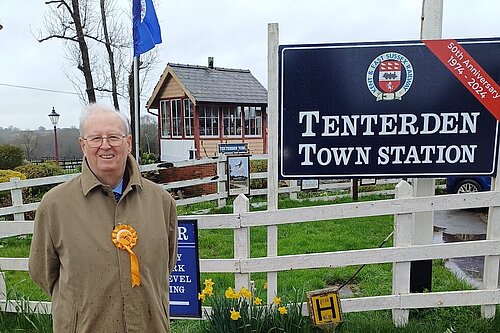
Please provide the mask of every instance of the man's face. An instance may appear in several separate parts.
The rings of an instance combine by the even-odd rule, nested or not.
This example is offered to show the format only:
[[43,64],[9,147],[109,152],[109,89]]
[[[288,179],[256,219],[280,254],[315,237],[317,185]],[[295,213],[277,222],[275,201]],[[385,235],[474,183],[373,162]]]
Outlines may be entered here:
[[[122,178],[125,168],[127,157],[131,150],[131,135],[125,136],[122,141],[118,141],[118,147],[116,141],[111,143],[116,146],[111,146],[108,139],[103,139],[102,144],[98,147],[90,147],[95,145],[96,137],[121,137],[125,135],[126,131],[118,115],[110,112],[93,112],[86,120],[83,127],[83,138],[80,138],[80,143],[84,156],[87,160],[89,167],[101,181],[110,177]],[[88,142],[93,138],[94,144]]]

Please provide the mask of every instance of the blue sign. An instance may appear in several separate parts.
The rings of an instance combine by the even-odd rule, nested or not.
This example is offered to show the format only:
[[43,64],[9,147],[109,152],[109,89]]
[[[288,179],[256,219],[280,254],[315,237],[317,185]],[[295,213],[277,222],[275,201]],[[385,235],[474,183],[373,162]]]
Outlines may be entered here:
[[200,275],[199,266],[198,245],[197,220],[178,220],[178,247],[177,262],[175,267],[169,278],[170,316],[173,317],[182,317],[201,318],[202,314],[201,307],[201,303],[197,296],[200,291]]
[[219,154],[244,154],[248,153],[248,143],[219,143],[218,146],[218,150]]
[[441,50],[431,50],[423,41],[301,45],[283,45],[279,47],[279,171],[281,179],[319,178],[430,177],[452,175],[477,175],[494,176],[496,172],[499,126],[492,113],[499,112],[486,107],[483,98],[493,103],[500,102],[500,89],[498,85],[500,78],[500,38],[450,41],[442,44]]

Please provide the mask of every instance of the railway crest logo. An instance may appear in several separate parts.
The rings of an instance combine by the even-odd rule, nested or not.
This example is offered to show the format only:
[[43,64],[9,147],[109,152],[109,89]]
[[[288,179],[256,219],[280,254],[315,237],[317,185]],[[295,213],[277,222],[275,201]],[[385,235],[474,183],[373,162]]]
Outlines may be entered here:
[[376,57],[370,64],[367,69],[366,80],[367,86],[370,92],[375,96],[377,101],[386,100],[401,100],[403,95],[409,90],[412,84],[414,76],[413,66],[412,65],[408,58],[401,54],[394,52],[387,52]]

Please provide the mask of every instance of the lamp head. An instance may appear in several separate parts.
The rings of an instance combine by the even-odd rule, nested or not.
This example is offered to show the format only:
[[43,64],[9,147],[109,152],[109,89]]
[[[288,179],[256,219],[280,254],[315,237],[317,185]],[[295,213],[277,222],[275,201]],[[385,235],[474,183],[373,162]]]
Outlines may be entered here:
[[48,115],[52,124],[55,126],[57,125],[60,116],[57,112],[56,114],[55,110],[53,106],[52,111],[49,115]]

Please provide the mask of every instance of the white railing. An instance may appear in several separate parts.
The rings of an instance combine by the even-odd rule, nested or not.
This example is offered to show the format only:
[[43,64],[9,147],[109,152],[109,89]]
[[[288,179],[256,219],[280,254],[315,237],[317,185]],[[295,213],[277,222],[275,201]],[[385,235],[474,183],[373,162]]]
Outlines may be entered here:
[[[273,273],[299,269],[314,269],[328,267],[341,267],[366,264],[393,263],[393,293],[389,295],[341,299],[342,312],[353,312],[392,309],[394,324],[400,326],[408,323],[408,309],[419,308],[482,305],[483,317],[490,318],[495,315],[495,306],[500,303],[500,289],[498,289],[498,265],[500,256],[500,240],[492,230],[500,230],[500,218],[490,213],[487,240],[480,241],[440,244],[412,245],[413,213],[420,212],[483,207],[500,207],[500,192],[486,192],[462,195],[446,195],[427,197],[413,197],[413,188],[407,183],[403,181],[396,186],[396,199],[301,208],[285,209],[275,211],[249,212],[249,199],[241,195],[234,201],[234,213],[219,215],[202,215],[184,216],[198,220],[199,229],[232,229],[234,236],[234,259],[200,259],[200,271],[204,273],[235,273],[235,288],[244,286],[250,289],[250,274],[258,272]],[[250,258],[250,228],[260,226],[279,226],[285,224],[385,215],[394,214],[394,247],[332,252],[289,255],[283,256]],[[485,255],[485,271],[491,271],[497,274],[484,274],[484,286],[495,286],[488,289],[465,291],[432,292],[419,294],[409,293],[410,261],[464,257]],[[14,214],[16,221],[0,221],[0,238],[32,233],[34,222],[21,219],[24,211],[32,210],[34,206],[24,205],[14,200],[16,191],[20,191],[19,186],[29,184],[30,181],[15,181],[16,186],[0,184],[0,190],[12,189],[13,207],[0,211],[0,215]],[[0,258],[0,270],[26,271],[28,267],[28,258]],[[43,313],[50,313],[50,302],[29,302],[30,307],[34,310]],[[3,301],[3,306],[8,311],[15,311],[17,302]],[[302,312],[307,315],[307,309],[305,305]],[[0,279],[0,296],[1,288],[5,288]]]
[[[213,159],[190,160],[177,162],[172,166],[178,168],[183,167],[217,163],[217,174],[215,176],[172,182],[160,185],[166,190],[174,192],[184,187],[215,183],[218,191],[215,193],[188,198],[179,198],[175,201],[179,206],[209,201],[217,200],[220,207],[223,206],[228,196],[226,183],[228,178],[225,172],[225,156]],[[11,191],[12,195],[12,207],[0,207],[0,217],[5,215],[14,214],[19,214],[20,217],[22,213],[36,210],[38,203],[22,204],[22,189],[46,185],[50,185],[62,183],[78,175],[79,173],[25,180],[14,179],[9,182],[0,183],[0,191]],[[341,195],[348,195],[352,190],[352,182],[349,180],[341,180],[336,182],[320,183],[318,191],[327,191]],[[283,186],[279,187],[279,193],[288,193],[291,198],[296,198],[301,189],[296,182],[290,182],[290,186]],[[155,171],[159,170],[158,164],[140,165],[141,172]],[[401,179],[377,179],[377,185],[390,184],[396,185]],[[250,180],[263,179],[267,179],[267,172],[250,173]],[[250,189],[250,196],[267,195],[267,188],[260,189]],[[394,194],[394,190],[387,190],[375,192],[361,192],[359,196],[370,194]],[[251,160],[266,160],[268,155],[252,155]],[[332,196],[324,197],[311,198],[311,200],[330,200]]]

